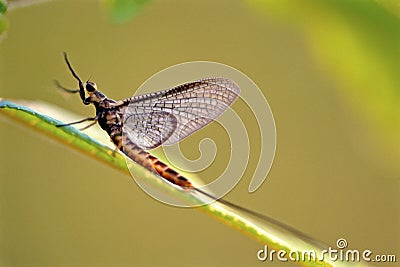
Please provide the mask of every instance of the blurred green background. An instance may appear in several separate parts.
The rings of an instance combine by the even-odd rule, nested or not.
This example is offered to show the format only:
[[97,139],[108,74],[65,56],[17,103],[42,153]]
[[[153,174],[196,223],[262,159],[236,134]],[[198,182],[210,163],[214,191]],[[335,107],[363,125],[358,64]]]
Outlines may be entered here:
[[[277,128],[277,149],[274,164],[265,183],[253,194],[246,193],[254,164],[250,166],[241,182],[226,198],[234,202],[269,215],[333,246],[338,238],[346,238],[351,249],[369,249],[378,254],[393,254],[399,252],[400,94],[400,36],[399,7],[396,1],[329,1],[209,1],[152,1],[136,10],[121,12],[112,2],[59,0],[9,9],[5,15],[9,27],[0,37],[0,96],[7,99],[29,99],[47,101],[86,117],[94,113],[92,108],[84,107],[76,96],[66,97],[53,88],[52,80],[57,78],[66,85],[75,86],[60,53],[67,50],[74,65],[84,80],[90,76],[109,97],[120,99],[130,96],[151,75],[171,65],[194,60],[208,60],[227,64],[245,73],[261,88],[271,107]],[[122,174],[2,118],[0,126],[1,139],[0,172],[0,266],[248,266],[271,264],[257,262],[256,253],[262,245],[195,210],[170,207],[153,200]],[[196,135],[192,140],[185,140],[184,152],[196,157],[197,145]],[[223,169],[226,159],[220,155],[212,169],[207,171],[207,176],[216,175]],[[215,136],[215,126],[209,125],[197,136]],[[238,102],[235,106],[244,118],[249,110]],[[249,132],[257,132],[249,117]],[[292,264],[274,262],[273,266],[288,266]],[[257,141],[251,146],[257,151]],[[381,266],[395,266],[387,263]]]

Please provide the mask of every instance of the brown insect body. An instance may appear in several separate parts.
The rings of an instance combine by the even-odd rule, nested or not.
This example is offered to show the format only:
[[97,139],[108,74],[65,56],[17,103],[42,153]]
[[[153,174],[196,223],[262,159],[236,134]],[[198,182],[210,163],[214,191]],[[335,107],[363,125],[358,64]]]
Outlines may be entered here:
[[[157,158],[153,156],[124,135],[123,134],[123,118],[126,107],[130,104],[133,98],[128,98],[117,102],[114,100],[106,97],[102,92],[98,91],[95,83],[90,81],[83,83],[82,82],[71,66],[65,53],[64,55],[65,59],[70,70],[79,83],[79,90],[70,90],[62,87],[58,84],[62,89],[68,92],[75,93],[79,92],[82,100],[85,105],[92,104],[95,108],[96,112],[96,116],[92,118],[88,118],[80,121],[58,126],[64,126],[82,122],[85,121],[95,121],[87,127],[89,127],[97,122],[102,129],[106,131],[115,145],[117,150],[119,150],[134,161],[149,170],[156,173],[168,181],[183,188],[191,188],[193,187],[190,181],[181,175]],[[84,98],[87,92],[88,97]]]

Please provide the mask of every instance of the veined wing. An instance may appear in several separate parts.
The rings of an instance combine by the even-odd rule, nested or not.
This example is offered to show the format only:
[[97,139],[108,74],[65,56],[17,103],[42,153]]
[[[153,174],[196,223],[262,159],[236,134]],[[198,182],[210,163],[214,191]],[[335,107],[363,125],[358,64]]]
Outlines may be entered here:
[[124,133],[128,135],[131,140],[145,149],[152,149],[162,144],[171,145],[176,143],[205,126],[222,114],[238,97],[240,90],[238,85],[232,80],[225,78],[207,78],[198,81],[186,83],[169,89],[157,92],[133,97],[129,105],[125,110],[124,121]]

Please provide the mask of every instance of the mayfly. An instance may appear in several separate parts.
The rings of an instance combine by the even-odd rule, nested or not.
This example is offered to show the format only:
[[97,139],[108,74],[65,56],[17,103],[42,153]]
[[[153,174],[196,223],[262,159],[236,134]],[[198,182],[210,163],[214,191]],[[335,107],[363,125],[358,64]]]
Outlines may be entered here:
[[[56,125],[60,127],[77,124],[88,121],[93,122],[81,129],[85,129],[98,123],[102,129],[106,131],[118,150],[137,163],[169,182],[187,191],[194,191],[230,207],[245,212],[270,223],[277,225],[311,242],[316,241],[295,229],[274,219],[223,199],[218,198],[209,193],[202,190],[192,184],[188,179],[145,150],[156,148],[163,144],[175,144],[210,123],[224,112],[238,97],[240,90],[238,85],[232,80],[225,78],[207,78],[187,83],[165,90],[148,94],[140,95],[118,101],[112,100],[99,91],[95,83],[91,81],[83,82],[72,67],[64,51],[64,58],[67,65],[74,78],[78,81],[79,89],[67,89],[56,82],[56,86],[69,93],[78,93],[84,105],[94,105],[96,112],[95,116],[70,123]],[[128,128],[128,133],[124,133],[124,128]],[[125,113],[129,105],[130,111]]]
[[137,163],[169,182],[187,191],[196,192],[211,199],[219,202],[229,207],[245,212],[262,220],[278,226],[306,240],[315,243],[316,241],[294,228],[267,216],[215,196],[196,187],[185,177],[145,150],[156,148],[163,144],[175,144],[210,123],[224,112],[239,97],[240,87],[233,81],[226,78],[207,78],[187,83],[165,90],[124,99],[119,101],[112,100],[99,91],[95,83],[91,81],[83,82],[72,67],[64,51],[64,59],[73,77],[78,81],[79,89],[68,89],[55,82],[59,88],[69,93],[78,93],[84,105],[94,105],[96,111],[95,116],[70,123],[56,125],[60,127],[77,124],[88,121],[92,122],[81,130],[92,126],[98,123],[102,129],[106,131],[118,150]]
[[[97,85],[91,81],[83,82],[71,65],[66,53],[64,53],[64,59],[72,75],[78,81],[79,89],[67,89],[56,81],[56,85],[61,89],[69,93],[78,94],[85,105],[93,105],[96,111],[95,116],[69,123],[56,125],[62,127],[90,121],[93,122],[81,129],[86,129],[98,123],[102,129],[108,133],[117,150],[123,152],[126,156],[167,181],[188,191],[196,191],[213,199],[234,207],[239,207],[224,200],[220,200],[208,193],[196,187],[185,177],[151,154],[146,150],[155,148],[163,144],[175,144],[210,123],[224,112],[238,97],[240,90],[238,85],[232,80],[225,78],[207,78],[187,83],[165,90],[148,94],[140,95],[118,101],[109,98],[97,89]],[[129,133],[124,132],[124,128],[129,128]],[[129,112],[126,111],[129,105]]]

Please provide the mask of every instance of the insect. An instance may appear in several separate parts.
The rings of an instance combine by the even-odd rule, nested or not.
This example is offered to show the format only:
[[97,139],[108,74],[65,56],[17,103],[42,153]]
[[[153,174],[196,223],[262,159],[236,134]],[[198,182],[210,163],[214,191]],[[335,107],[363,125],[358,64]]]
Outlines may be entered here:
[[83,104],[88,105],[92,104],[96,111],[95,116],[70,123],[55,125],[61,127],[77,124],[88,121],[93,122],[80,130],[85,129],[98,123],[102,129],[106,131],[118,150],[122,152],[131,159],[150,171],[154,172],[167,181],[188,191],[194,191],[232,208],[245,212],[262,220],[279,226],[311,242],[316,242],[306,235],[291,227],[265,215],[217,197],[194,186],[188,179],[145,150],[155,148],[163,144],[175,144],[211,122],[225,111],[237,98],[240,91],[239,87],[234,81],[224,78],[209,78],[187,83],[162,91],[136,96],[118,101],[112,100],[99,91],[95,83],[91,81],[83,82],[72,67],[64,51],[64,58],[68,67],[74,78],[78,81],[79,89],[72,90],[64,87],[56,81],[56,85],[61,89],[69,93],[79,94]]
[[95,116],[70,123],[57,125],[59,127],[77,124],[88,121],[93,122],[81,129],[85,129],[98,123],[102,129],[106,131],[118,150],[122,152],[131,159],[169,182],[186,190],[195,190],[216,200],[216,198],[194,187],[188,179],[145,150],[156,148],[163,144],[175,144],[211,122],[225,111],[237,98],[240,91],[239,87],[234,81],[224,78],[209,78],[187,83],[165,90],[153,93],[135,96],[118,101],[112,100],[97,89],[97,85],[91,81],[83,82],[72,67],[65,52],[64,58],[67,65],[74,78],[78,81],[79,89],[72,90],[64,87],[56,81],[56,86],[69,93],[79,94],[84,105],[93,105],[96,111]]

